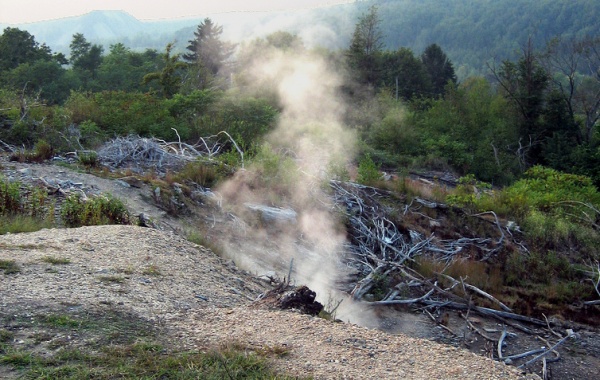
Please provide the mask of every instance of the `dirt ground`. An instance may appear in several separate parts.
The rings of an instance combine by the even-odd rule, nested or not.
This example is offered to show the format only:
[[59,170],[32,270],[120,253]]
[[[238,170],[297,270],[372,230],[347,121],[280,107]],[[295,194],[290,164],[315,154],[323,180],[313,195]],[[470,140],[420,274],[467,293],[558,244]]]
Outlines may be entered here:
[[[58,307],[71,312],[94,313],[115,309],[164,326],[165,334],[176,337],[180,345],[191,348],[202,348],[225,339],[241,340],[250,345],[285,345],[291,347],[292,355],[274,364],[280,370],[302,376],[311,375],[317,378],[516,378],[523,375],[513,367],[523,364],[527,359],[515,360],[510,367],[489,359],[497,356],[497,347],[475,330],[456,312],[433,314],[434,321],[426,312],[387,307],[371,310],[372,319],[361,322],[362,326],[346,323],[338,324],[293,313],[250,308],[251,300],[269,287],[257,278],[256,268],[244,268],[244,260],[235,260],[239,268],[204,249],[185,241],[176,234],[190,226],[190,221],[172,217],[152,203],[149,186],[129,187],[120,182],[54,165],[19,164],[3,162],[3,175],[27,182],[43,177],[46,181],[69,181],[91,192],[106,192],[124,200],[134,216],[142,212],[155,221],[163,231],[133,227],[94,227],[70,230],[48,230],[22,236],[0,236],[0,258],[16,258],[24,269],[19,275],[2,278],[0,315],[45,313]],[[468,319],[477,330],[496,340],[504,328],[510,333],[502,352],[506,356],[554,344],[572,328],[575,334],[556,349],[561,359],[548,365],[548,379],[594,379],[600,371],[600,331],[588,326],[568,324],[553,327],[554,331],[528,326],[535,333],[529,334],[495,320],[471,315]],[[211,224],[212,240],[220,239],[218,230],[230,228],[235,221],[207,206],[205,215],[195,215],[197,223]],[[70,257],[73,262],[56,273],[39,259],[47,254]],[[529,373],[542,374],[540,360],[524,370]],[[113,283],[102,281],[103,276],[123,276],[123,282]],[[164,274],[156,277],[146,274],[153,267]],[[237,242],[237,255],[245,255],[244,244]]]

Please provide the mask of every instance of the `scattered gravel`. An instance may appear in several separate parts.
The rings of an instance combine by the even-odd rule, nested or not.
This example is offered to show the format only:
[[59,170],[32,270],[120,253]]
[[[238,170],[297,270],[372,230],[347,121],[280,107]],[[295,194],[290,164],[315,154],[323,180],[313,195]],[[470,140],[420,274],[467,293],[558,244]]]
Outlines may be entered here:
[[[394,335],[346,323],[336,323],[290,311],[276,311],[259,308],[250,301],[269,288],[266,283],[214,254],[205,248],[189,242],[174,234],[133,226],[100,226],[72,229],[51,229],[31,233],[0,236],[0,260],[15,260],[21,269],[19,273],[9,275],[0,273],[0,315],[26,309],[31,313],[44,312],[49,306],[100,311],[110,308],[136,315],[144,319],[161,323],[166,338],[176,347],[207,349],[226,343],[236,343],[259,350],[284,349],[290,353],[280,358],[273,358],[273,365],[280,371],[299,376],[312,376],[317,379],[443,379],[513,379],[538,378],[533,375],[523,375],[516,369],[463,350],[429,341]],[[48,262],[47,257],[68,260],[69,264],[53,264]]]

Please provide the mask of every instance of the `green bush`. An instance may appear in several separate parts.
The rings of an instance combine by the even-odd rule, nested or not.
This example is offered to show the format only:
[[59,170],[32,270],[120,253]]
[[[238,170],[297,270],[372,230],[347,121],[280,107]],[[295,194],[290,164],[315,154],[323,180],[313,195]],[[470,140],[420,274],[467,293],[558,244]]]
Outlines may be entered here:
[[381,174],[378,167],[372,159],[370,155],[368,154],[363,157],[363,159],[359,162],[357,178],[357,182],[367,185],[375,185],[381,178]]
[[22,209],[20,186],[19,182],[11,182],[2,179],[0,182],[0,215],[13,215],[19,213]]
[[61,217],[66,227],[76,227],[94,225],[119,224],[130,224],[130,214],[123,202],[118,199],[108,195],[94,197],[86,200],[78,193],[68,197],[63,204],[61,208]]
[[479,198],[487,196],[481,191],[491,189],[491,185],[477,180],[473,174],[469,174],[460,178],[457,186],[453,193],[446,198],[447,203],[454,206],[472,208],[479,202]]
[[49,143],[44,140],[40,139],[35,143],[33,150],[33,154],[37,161],[44,161],[52,158],[54,154],[54,149]]
[[34,187],[23,185],[18,182],[13,182],[0,178],[0,215],[12,216],[17,215],[24,215],[42,219],[53,211],[53,206],[49,200],[47,193],[41,188]]
[[88,168],[97,167],[98,165],[98,156],[96,152],[92,151],[86,151],[88,152],[83,152],[79,154],[78,159],[79,163],[83,165]]
[[177,173],[175,177],[175,181],[182,182],[190,181],[204,187],[211,187],[215,185],[220,177],[218,167],[218,163],[213,164],[209,163],[198,162],[191,162],[185,165],[180,172]]

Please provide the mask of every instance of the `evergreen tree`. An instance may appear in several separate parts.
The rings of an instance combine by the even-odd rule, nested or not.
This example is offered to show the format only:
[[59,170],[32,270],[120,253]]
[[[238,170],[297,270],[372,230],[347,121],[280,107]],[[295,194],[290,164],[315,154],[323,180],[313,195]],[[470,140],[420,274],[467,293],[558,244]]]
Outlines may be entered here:
[[432,95],[435,96],[443,95],[445,86],[449,83],[456,84],[457,80],[453,66],[451,62],[443,51],[436,43],[430,45],[426,48],[421,56],[421,60],[430,78],[432,86]]
[[354,31],[350,46],[347,53],[348,64],[355,73],[360,83],[372,86],[376,86],[378,79],[378,61],[379,55],[383,47],[383,35],[380,29],[380,20],[376,6],[372,6],[368,13],[359,18]]
[[411,50],[407,48],[401,48],[396,51],[386,51],[381,54],[381,62],[380,83],[387,88],[389,88],[396,98],[400,98],[408,100],[421,96],[428,96],[431,92],[431,81],[424,65],[418,58],[416,58]]
[[192,64],[197,64],[205,69],[209,75],[216,76],[222,69],[225,63],[231,56],[235,47],[231,44],[220,40],[221,35],[223,30],[222,26],[213,23],[210,18],[206,18],[202,23],[198,25],[197,29],[194,33],[195,38],[189,41],[187,49],[188,52],[182,56],[183,60]]
[[178,54],[172,55],[173,43],[169,43],[166,48],[165,54],[162,55],[163,61],[163,67],[161,71],[152,72],[147,74],[143,77],[142,84],[143,85],[147,84],[153,81],[158,81],[162,94],[166,98],[170,98],[178,92],[181,86],[182,82],[180,70],[186,67],[186,64],[180,60],[180,55]]
[[542,121],[542,117],[545,111],[545,102],[550,78],[547,72],[541,65],[533,49],[531,40],[523,49],[521,58],[516,62],[504,61],[499,70],[492,70],[501,88],[503,95],[512,102],[518,118],[519,134],[517,153],[524,168],[540,163],[542,158],[542,152],[541,145],[549,135],[548,131]]
[[74,70],[78,73],[79,77],[86,87],[90,86],[91,81],[97,77],[97,72],[102,62],[103,56],[103,50],[102,46],[88,42],[82,33],[75,33],[70,46],[71,52],[70,61]]

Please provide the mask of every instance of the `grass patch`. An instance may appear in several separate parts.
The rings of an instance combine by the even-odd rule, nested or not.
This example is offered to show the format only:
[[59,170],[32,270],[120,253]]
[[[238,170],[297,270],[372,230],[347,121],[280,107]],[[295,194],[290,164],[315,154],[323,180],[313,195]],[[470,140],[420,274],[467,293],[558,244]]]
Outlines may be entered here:
[[119,224],[130,224],[130,215],[124,203],[120,200],[109,195],[101,196],[85,199],[78,193],[68,197],[65,201],[61,209],[61,216],[64,222],[67,227],[75,227],[96,225]]
[[195,230],[186,230],[185,235],[186,239],[191,242],[204,247],[210,250],[218,256],[224,257],[224,249],[220,246],[207,239],[204,235],[199,232]]
[[228,345],[206,352],[191,351],[187,352],[173,350],[158,340],[156,326],[131,315],[108,311],[101,314],[81,316],[52,313],[46,316],[23,317],[25,322],[19,322],[19,317],[0,315],[0,323],[14,327],[21,326],[20,333],[31,336],[32,329],[41,327],[48,336],[59,335],[66,328],[74,330],[71,335],[75,339],[63,344],[40,343],[47,346],[42,355],[40,348],[15,343],[11,332],[0,330],[0,365],[16,369],[18,378],[35,379],[165,379],[292,379],[274,373],[267,365],[267,358],[285,356],[289,352],[286,346],[270,346],[255,350],[239,345]]
[[142,271],[142,274],[152,276],[158,276],[162,275],[162,274],[158,266],[154,264],[152,264],[146,268]]
[[12,341],[14,337],[14,333],[5,329],[0,329],[0,343],[3,343]]
[[75,328],[81,326],[83,322],[67,315],[57,314],[51,314],[40,318],[40,322],[44,325],[49,327],[60,328]]
[[44,262],[54,265],[66,265],[71,263],[71,260],[67,258],[62,258],[50,256],[46,256],[41,259]]
[[3,270],[5,275],[19,273],[21,270],[14,260],[0,260],[0,270]]
[[0,215],[0,236],[9,233],[21,233],[34,232],[46,228],[50,228],[54,225],[51,220],[34,217],[27,215]]
[[125,280],[125,278],[121,276],[113,275],[110,275],[106,276],[100,276],[99,279],[101,282],[108,283],[123,283]]

